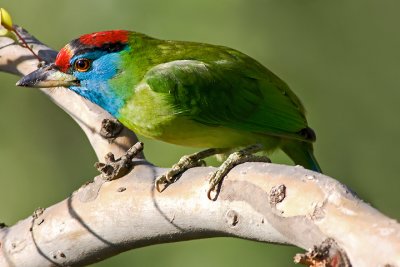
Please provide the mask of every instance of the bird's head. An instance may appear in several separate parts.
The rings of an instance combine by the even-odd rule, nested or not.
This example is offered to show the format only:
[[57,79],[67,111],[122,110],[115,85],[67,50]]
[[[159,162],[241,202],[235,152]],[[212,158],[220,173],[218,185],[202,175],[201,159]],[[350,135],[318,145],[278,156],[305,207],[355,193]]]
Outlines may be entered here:
[[35,87],[39,88],[60,87],[66,87],[102,107],[116,117],[119,109],[124,103],[124,96],[118,86],[112,83],[114,79],[122,74],[124,68],[122,63],[124,54],[129,53],[128,41],[130,32],[122,30],[114,30],[94,33],[84,35],[72,41],[59,51],[54,64],[45,66],[27,75],[17,82],[17,86]]

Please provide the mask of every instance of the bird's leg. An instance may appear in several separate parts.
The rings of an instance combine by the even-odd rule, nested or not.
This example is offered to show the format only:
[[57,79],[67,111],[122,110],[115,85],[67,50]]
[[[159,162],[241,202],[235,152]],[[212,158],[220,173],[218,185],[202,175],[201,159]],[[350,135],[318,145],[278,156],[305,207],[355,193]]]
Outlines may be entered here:
[[114,154],[110,152],[105,157],[105,163],[97,162],[96,161],[95,166],[101,174],[104,179],[109,181],[117,179],[122,177],[128,173],[132,168],[133,164],[132,160],[143,150],[143,142],[138,142],[127,151],[124,155],[117,159],[114,158]]
[[207,195],[210,200],[214,200],[216,198],[211,196],[212,193],[217,191],[216,189],[224,177],[232,168],[239,164],[247,162],[266,162],[270,163],[271,162],[269,158],[265,156],[259,156],[253,154],[262,150],[263,146],[260,144],[255,144],[233,153],[229,155],[229,156],[222,164],[218,169],[218,170],[211,174],[209,181],[209,187]]
[[177,180],[177,176],[182,173],[191,168],[205,165],[204,159],[211,156],[227,152],[230,149],[213,148],[207,149],[199,152],[188,155],[183,156],[178,162],[179,163],[174,164],[170,170],[164,174],[156,178],[155,182],[155,186],[158,192],[160,192],[164,189],[160,189],[160,185],[162,184],[164,185],[175,182]]

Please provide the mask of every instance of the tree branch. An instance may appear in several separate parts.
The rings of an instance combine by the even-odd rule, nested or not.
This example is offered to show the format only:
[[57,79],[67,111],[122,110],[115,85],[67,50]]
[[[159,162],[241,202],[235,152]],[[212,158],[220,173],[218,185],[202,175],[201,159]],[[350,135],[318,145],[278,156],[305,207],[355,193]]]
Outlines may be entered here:
[[[309,264],[325,262],[335,266],[340,262],[347,267],[350,261],[353,266],[400,266],[400,225],[362,201],[344,186],[332,178],[297,167],[263,163],[247,163],[235,167],[224,180],[217,201],[209,201],[206,195],[208,174],[214,169],[209,167],[195,168],[184,173],[179,181],[160,194],[154,190],[154,178],[165,170],[154,166],[142,159],[135,159],[133,171],[122,178],[112,181],[107,181],[99,176],[91,183],[84,185],[68,198],[44,210],[37,210],[32,217],[23,220],[12,226],[0,228],[0,266],[80,266],[95,262],[130,249],[154,244],[217,236],[232,236],[264,242],[291,244],[305,249],[317,246],[312,253],[297,257],[299,262]],[[121,157],[128,148],[136,143],[136,136],[125,127],[120,131],[101,126],[104,119],[113,119],[108,113],[66,89],[61,88],[52,90],[41,90],[74,118],[84,131],[100,159],[109,151]],[[0,41],[0,70],[21,76],[36,69],[37,61],[28,51],[4,36]],[[27,33],[19,30],[41,57],[49,61],[54,60],[56,52],[42,44]],[[101,128],[109,130],[101,133]]]

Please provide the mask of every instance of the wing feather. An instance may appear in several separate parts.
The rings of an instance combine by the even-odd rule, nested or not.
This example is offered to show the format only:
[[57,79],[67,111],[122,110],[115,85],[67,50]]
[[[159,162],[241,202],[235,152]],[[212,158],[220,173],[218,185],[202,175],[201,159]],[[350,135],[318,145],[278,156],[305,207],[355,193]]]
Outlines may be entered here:
[[144,79],[153,91],[163,95],[171,105],[174,111],[181,116],[185,116],[193,120],[207,125],[220,126],[256,133],[310,141],[307,137],[302,134],[302,130],[308,128],[304,110],[300,101],[284,82],[256,61],[232,49],[231,59],[200,61],[202,60],[177,60],[158,65],[147,72]]

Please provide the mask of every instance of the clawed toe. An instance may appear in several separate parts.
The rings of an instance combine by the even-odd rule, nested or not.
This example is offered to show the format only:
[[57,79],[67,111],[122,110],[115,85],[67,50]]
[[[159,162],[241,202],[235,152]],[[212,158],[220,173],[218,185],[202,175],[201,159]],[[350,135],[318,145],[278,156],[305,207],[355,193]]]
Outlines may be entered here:
[[[247,162],[271,162],[269,158],[265,156],[260,156],[251,154],[262,150],[262,146],[258,144],[249,146],[239,151],[232,153],[222,164],[218,169],[218,170],[212,173],[209,179],[209,187],[207,193],[207,197],[211,200],[215,200],[218,194],[219,185],[231,169],[237,165]],[[215,196],[211,195],[215,192]]]
[[[204,166],[206,165],[204,160],[193,160],[188,156],[183,156],[177,164],[173,165],[171,169],[162,175],[158,176],[155,181],[155,187],[157,191],[161,193],[168,185],[174,183],[179,177],[182,173],[191,168],[196,167]],[[160,185],[164,185],[163,189]]]
[[[270,159],[264,156],[252,155],[263,149],[263,146],[259,144],[254,144],[231,154],[214,173],[212,173],[209,179],[209,186],[207,192],[207,197],[211,200],[215,200],[218,195],[219,187],[220,184],[223,179],[232,168],[237,165],[246,162],[271,162]],[[204,158],[217,154],[226,153],[230,149],[220,149],[214,148],[198,152],[191,155],[183,156],[177,164],[173,165],[169,171],[155,179],[155,187],[158,192],[162,192],[168,185],[175,182],[183,172],[191,168],[205,165]],[[162,184],[164,187],[160,188]]]
[[160,186],[163,184],[164,185],[168,183],[166,178],[165,175],[163,175],[158,177],[157,177],[155,181],[155,186],[156,190],[160,193],[165,189],[165,185],[163,189],[160,189]]
[[[155,186],[156,190],[160,193],[168,186],[166,185],[173,183],[175,180],[173,176],[171,177],[168,172],[162,175],[157,177],[155,181]],[[159,188],[161,187],[162,184],[163,186],[163,188]]]

